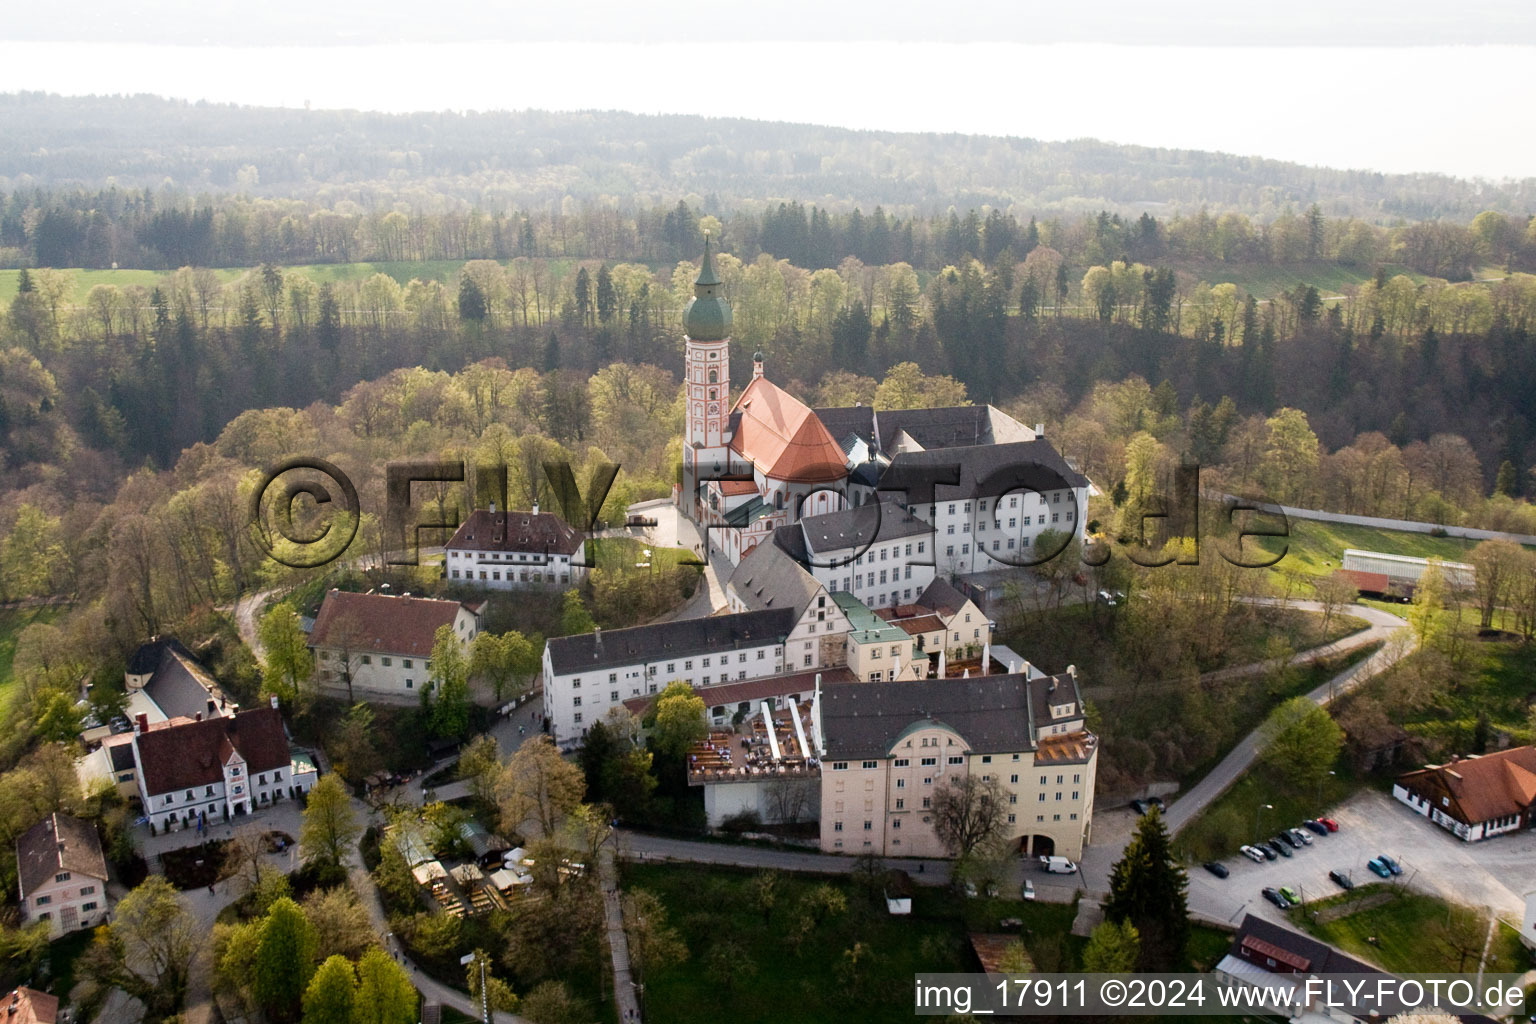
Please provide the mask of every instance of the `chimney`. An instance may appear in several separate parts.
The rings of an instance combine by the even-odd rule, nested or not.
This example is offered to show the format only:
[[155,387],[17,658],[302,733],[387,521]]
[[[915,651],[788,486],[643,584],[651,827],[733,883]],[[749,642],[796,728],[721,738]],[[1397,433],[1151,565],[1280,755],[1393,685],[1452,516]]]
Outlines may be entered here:
[[1037,423],[1035,426],[1035,432],[1037,439],[1044,438],[1045,436],[1045,427],[1044,423]]
[[194,714],[196,715],[194,719],[197,723],[203,721],[203,712],[200,711]]
[[206,706],[206,712],[209,718],[217,717],[217,707],[215,702],[212,698],[208,698]]
[[495,500],[489,503],[489,510],[492,515],[496,514],[497,509]]
[[532,514],[536,516],[540,514],[539,503],[536,499],[532,504]]
[[277,696],[274,694],[270,696],[270,707],[275,710],[279,708],[279,701]]
[[141,713],[136,716],[135,723],[135,735],[139,735],[148,732],[148,725],[147,714]]

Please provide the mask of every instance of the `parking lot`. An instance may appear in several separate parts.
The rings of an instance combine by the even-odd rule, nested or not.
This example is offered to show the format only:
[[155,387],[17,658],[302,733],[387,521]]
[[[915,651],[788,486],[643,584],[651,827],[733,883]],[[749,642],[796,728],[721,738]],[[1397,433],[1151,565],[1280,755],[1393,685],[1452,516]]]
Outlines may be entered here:
[[[1261,897],[1261,888],[1290,886],[1307,902],[1343,891],[1327,877],[1331,870],[1343,870],[1358,885],[1381,880],[1366,867],[1368,861],[1384,853],[1396,859],[1404,872],[1394,881],[1456,902],[1488,908],[1518,924],[1523,914],[1525,893],[1536,889],[1536,832],[1527,831],[1476,843],[1466,843],[1412,812],[1386,794],[1366,790],[1339,807],[1330,815],[1340,824],[1340,831],[1325,837],[1313,835],[1313,845],[1292,852],[1294,856],[1258,864],[1238,855],[1224,861],[1231,876],[1220,880],[1198,865],[1190,866],[1189,900],[1191,908],[1211,917],[1236,922],[1245,912],[1283,923],[1287,915]],[[1300,823],[1265,822],[1267,837],[1284,825]]]

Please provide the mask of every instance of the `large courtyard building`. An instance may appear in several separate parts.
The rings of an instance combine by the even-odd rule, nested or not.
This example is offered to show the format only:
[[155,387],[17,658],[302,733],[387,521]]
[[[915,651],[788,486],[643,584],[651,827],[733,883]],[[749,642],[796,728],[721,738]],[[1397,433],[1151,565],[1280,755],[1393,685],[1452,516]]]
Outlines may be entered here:
[[997,785],[1005,804],[1004,833],[1011,846],[1023,854],[1079,857],[1090,837],[1098,743],[1086,727],[1084,706],[1073,668],[1058,676],[1013,674],[978,678],[828,685],[816,705],[825,746],[821,756],[820,845],[827,852],[928,857],[949,856],[932,825],[932,804],[937,791],[969,775]]

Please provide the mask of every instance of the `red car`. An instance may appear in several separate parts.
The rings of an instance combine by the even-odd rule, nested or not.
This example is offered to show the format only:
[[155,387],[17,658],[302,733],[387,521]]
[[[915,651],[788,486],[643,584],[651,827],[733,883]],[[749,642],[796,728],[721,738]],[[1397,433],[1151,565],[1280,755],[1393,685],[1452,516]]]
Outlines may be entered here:
[[1334,819],[1328,818],[1319,818],[1318,820],[1330,833],[1339,831],[1339,825]]

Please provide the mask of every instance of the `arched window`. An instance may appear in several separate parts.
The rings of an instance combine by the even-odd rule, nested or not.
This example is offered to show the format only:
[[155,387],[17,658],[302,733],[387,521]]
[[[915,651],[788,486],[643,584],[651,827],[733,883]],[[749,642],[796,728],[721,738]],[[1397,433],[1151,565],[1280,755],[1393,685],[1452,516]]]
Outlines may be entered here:
[[777,491],[775,494],[775,509],[782,510],[785,506],[785,499],[782,491]]
[[717,397],[717,389],[711,388],[709,391],[709,399],[714,401]]
[[708,382],[712,384],[717,382],[717,371],[714,369],[710,369],[708,373]]

